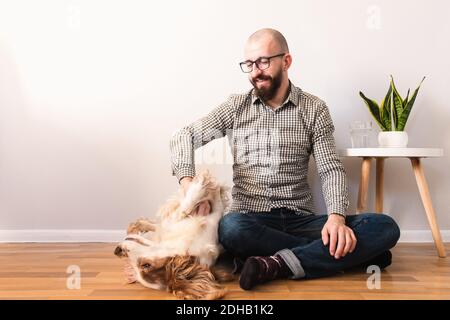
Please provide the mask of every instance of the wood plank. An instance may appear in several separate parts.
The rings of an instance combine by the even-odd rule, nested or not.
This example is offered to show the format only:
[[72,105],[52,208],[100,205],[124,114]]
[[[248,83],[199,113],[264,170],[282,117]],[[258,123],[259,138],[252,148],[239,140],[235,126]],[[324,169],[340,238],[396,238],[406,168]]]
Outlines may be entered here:
[[[48,244],[0,244],[0,299],[132,299],[171,300],[175,298],[169,293],[145,288],[138,284],[127,284],[122,273],[123,262],[112,254],[116,244],[92,243],[72,244]],[[235,300],[248,299],[347,299],[351,300],[368,299],[450,299],[450,260],[437,258],[433,244],[406,244],[398,244],[393,250],[393,264],[381,273],[381,289],[368,290],[366,282],[369,276],[364,270],[358,271],[353,270],[332,277],[310,280],[279,280],[255,287],[251,292],[240,289],[237,279],[225,285],[228,291],[225,299]],[[81,289],[71,290],[67,288],[67,267],[73,264],[79,266],[81,271]]]

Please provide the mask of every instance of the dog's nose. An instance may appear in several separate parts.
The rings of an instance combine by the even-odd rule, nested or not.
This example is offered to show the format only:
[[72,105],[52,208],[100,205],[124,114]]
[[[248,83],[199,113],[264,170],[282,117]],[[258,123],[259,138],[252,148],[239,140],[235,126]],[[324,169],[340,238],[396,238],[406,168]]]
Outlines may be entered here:
[[117,246],[114,252],[115,255],[119,257],[121,257],[125,256],[125,252],[123,250],[120,246]]

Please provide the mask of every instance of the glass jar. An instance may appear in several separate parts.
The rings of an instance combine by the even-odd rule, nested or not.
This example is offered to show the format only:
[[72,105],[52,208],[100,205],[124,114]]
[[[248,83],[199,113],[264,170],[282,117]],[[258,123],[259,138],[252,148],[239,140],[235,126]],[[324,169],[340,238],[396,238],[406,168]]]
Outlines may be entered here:
[[353,121],[350,125],[350,130],[351,144],[352,148],[367,148],[371,147],[372,123],[372,121]]

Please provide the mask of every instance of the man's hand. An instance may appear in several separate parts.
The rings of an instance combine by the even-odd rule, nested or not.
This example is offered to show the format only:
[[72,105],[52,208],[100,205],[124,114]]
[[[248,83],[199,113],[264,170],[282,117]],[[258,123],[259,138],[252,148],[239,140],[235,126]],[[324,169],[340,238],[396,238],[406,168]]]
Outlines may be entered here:
[[[193,215],[206,216],[210,214],[211,208],[209,201],[204,201],[199,204],[199,205],[197,209],[192,213]],[[184,195],[185,195],[193,179],[192,177],[184,177],[180,180],[180,184]]]
[[329,251],[331,255],[338,259],[345,256],[348,252],[352,253],[356,246],[357,240],[352,229],[345,225],[345,218],[337,214],[330,214],[327,221],[324,226],[321,233],[322,235],[322,240],[325,246],[329,245]]
[[193,179],[192,177],[184,177],[180,180],[180,184],[183,194],[184,195],[185,195]]

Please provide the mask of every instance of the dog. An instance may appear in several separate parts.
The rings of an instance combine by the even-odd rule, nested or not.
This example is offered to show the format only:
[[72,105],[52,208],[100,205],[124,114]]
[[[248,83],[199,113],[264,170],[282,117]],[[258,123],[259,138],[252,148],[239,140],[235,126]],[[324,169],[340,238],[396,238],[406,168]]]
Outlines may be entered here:
[[[218,240],[218,224],[227,209],[229,204],[228,187],[217,182],[208,171],[204,171],[195,177],[185,193],[180,189],[177,195],[165,203],[159,210],[157,214],[157,222],[142,217],[129,225],[127,231],[127,238],[116,247],[114,254],[119,257],[126,258],[125,272],[130,283],[137,281],[146,287],[159,290],[167,290],[180,299],[220,299],[226,294],[224,287],[219,283],[233,280],[231,273],[216,266],[215,262],[223,249]],[[195,215],[197,208],[204,201],[209,201],[211,212],[206,216]]]

